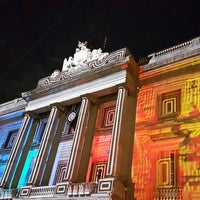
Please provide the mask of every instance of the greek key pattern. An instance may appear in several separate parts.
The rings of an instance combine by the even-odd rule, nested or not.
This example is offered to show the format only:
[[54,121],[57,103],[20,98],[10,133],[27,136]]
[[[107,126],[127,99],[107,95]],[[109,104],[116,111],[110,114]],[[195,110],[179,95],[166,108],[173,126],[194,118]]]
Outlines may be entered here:
[[81,74],[86,73],[97,68],[100,68],[113,63],[119,62],[119,61],[124,59],[126,55],[126,48],[124,48],[113,52],[109,54],[101,60],[95,59],[97,60],[93,60],[70,68],[65,71],[60,72],[60,70],[56,69],[52,75],[39,80],[37,87],[38,88],[45,87],[61,81],[66,81],[64,80],[70,79],[76,76]]

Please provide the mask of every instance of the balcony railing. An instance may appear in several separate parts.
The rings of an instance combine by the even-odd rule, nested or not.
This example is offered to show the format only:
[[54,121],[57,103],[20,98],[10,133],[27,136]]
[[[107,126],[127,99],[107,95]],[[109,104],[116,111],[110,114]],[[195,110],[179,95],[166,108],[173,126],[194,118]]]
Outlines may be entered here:
[[0,189],[0,199],[7,199],[5,200],[12,199],[14,197],[16,197],[17,191],[16,189]]
[[97,183],[60,183],[54,186],[50,186],[34,187],[29,186],[25,187],[20,190],[20,197],[38,198],[47,197],[55,197],[61,195],[65,195],[69,197],[88,196],[89,196],[92,194],[97,192]]
[[74,184],[69,184],[68,188],[67,189],[66,194],[69,196],[87,196],[97,192],[97,184],[95,183],[84,183],[76,184],[72,183]]
[[154,194],[154,200],[170,200],[168,199],[173,200],[182,200],[182,188],[177,188],[178,187],[174,188],[167,188],[157,189],[155,193]]
[[54,195],[55,190],[56,186],[43,186],[41,187],[35,187],[31,188],[30,193],[30,195],[29,196],[33,198],[38,197],[45,197],[43,196],[48,197],[53,197]]

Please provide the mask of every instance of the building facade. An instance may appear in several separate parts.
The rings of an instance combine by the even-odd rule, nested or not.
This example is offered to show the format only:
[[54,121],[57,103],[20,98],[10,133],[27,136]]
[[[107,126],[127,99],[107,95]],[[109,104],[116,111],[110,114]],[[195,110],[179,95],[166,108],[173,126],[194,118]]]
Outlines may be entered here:
[[22,97],[0,105],[0,199],[89,199],[93,200],[100,199],[127,200],[131,199],[144,200],[165,200],[172,199],[177,200],[200,199],[200,145],[199,141],[200,135],[200,126],[199,122],[200,110],[200,37],[151,55],[137,63],[126,48],[110,53],[104,53],[99,49],[91,50],[87,48],[86,43],[79,43],[74,56],[64,60],[61,72],[58,68],[49,76],[41,79],[35,89],[22,93]]

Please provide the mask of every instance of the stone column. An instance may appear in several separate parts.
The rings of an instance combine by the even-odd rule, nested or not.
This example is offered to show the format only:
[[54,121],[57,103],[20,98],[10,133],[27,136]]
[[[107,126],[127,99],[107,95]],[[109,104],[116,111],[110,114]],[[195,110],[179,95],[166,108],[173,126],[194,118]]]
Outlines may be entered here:
[[9,188],[16,187],[22,170],[24,161],[25,161],[26,157],[27,154],[35,131],[36,125],[33,125],[31,129],[30,128],[33,122],[33,117],[38,117],[32,113],[28,112],[27,114],[26,112],[20,129],[17,136],[16,141],[12,149],[10,154],[9,159],[4,172],[0,183],[0,187]]
[[129,94],[127,89],[122,86],[118,88],[118,93],[116,105],[115,117],[113,125],[111,140],[109,155],[106,176],[106,178],[100,180],[98,190],[99,193],[110,192],[112,199],[133,199],[133,185],[131,181],[131,171],[133,151],[134,131],[135,118],[136,104],[136,94]]
[[87,153],[87,156],[90,155],[87,150],[91,148],[92,140],[92,132],[93,131],[88,131],[89,128],[91,130],[91,127],[94,126],[94,117],[95,119],[94,115],[92,120],[90,117],[91,121],[88,123],[90,115],[91,117],[91,112],[95,113],[97,111],[91,111],[91,102],[88,98],[84,97],[83,97],[76,126],[75,131],[74,139],[70,156],[68,165],[67,166],[67,170],[65,180],[71,182],[80,182],[85,181],[86,173],[89,157],[87,158],[85,157]]
[[49,173],[49,169],[47,169],[47,166],[49,161],[51,162],[54,158],[55,157],[51,157],[52,153],[51,151],[52,149],[51,148],[53,145],[54,140],[58,141],[60,141],[56,139],[61,135],[61,131],[58,132],[61,122],[61,118],[63,118],[62,112],[64,109],[59,105],[53,105],[49,116],[47,124],[45,128],[43,136],[41,142],[38,152],[35,164],[32,172],[28,181],[28,185],[35,185],[37,186],[43,184],[43,182],[47,183],[48,181]]

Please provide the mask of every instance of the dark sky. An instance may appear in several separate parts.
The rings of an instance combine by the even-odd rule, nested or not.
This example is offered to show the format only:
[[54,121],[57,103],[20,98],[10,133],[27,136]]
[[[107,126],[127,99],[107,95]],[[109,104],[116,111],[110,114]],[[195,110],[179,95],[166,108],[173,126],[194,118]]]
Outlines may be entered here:
[[137,60],[149,54],[192,39],[200,35],[200,16],[198,0],[112,0],[44,0],[0,0],[0,67],[1,71],[0,76],[0,103],[20,97],[21,93],[35,88],[39,79],[48,76],[57,68],[62,69],[63,59],[73,55],[77,46],[78,41],[88,41],[89,47],[98,48],[103,48],[103,43],[105,36],[109,37],[105,51],[110,52],[125,47],[129,49]]

